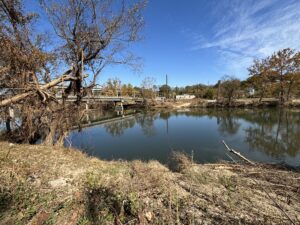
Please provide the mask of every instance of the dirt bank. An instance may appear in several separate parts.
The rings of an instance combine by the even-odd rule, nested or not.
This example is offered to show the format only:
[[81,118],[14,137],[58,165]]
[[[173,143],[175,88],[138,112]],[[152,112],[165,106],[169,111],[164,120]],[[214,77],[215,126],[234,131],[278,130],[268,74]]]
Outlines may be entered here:
[[[220,108],[227,107],[275,107],[280,105],[277,99],[269,98],[267,98],[263,99],[260,103],[259,99],[255,98],[247,98],[243,99],[237,99],[235,100],[229,105],[226,101],[222,102],[218,102],[215,100],[200,99],[184,100],[180,100],[156,101],[148,102],[150,108],[159,109],[163,108],[167,109],[190,108],[197,108],[218,107],[222,107]],[[283,106],[286,107],[300,107],[300,101],[299,99],[295,99],[285,103]]]
[[300,172],[260,165],[255,167],[235,164],[224,163],[199,165],[193,164],[185,158],[177,157],[177,163],[174,172],[156,161],[144,162],[103,161],[89,157],[76,150],[52,147],[25,145],[14,145],[4,142],[0,142],[0,224],[80,224],[225,224],[292,224],[299,224],[300,218]]

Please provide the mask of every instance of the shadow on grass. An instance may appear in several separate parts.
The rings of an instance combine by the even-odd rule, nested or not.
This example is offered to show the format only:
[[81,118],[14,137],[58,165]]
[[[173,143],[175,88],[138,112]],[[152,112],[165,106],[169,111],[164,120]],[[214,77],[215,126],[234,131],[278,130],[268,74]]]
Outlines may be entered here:
[[93,224],[105,224],[109,223],[120,224],[127,223],[130,221],[138,220],[137,214],[134,209],[134,204],[128,197],[121,195],[123,194],[116,193],[107,188],[101,187],[99,188],[92,188],[87,191],[87,207],[86,205],[87,216],[92,223]]
[[0,219],[1,217],[1,216],[5,211],[9,209],[12,201],[12,197],[11,197],[10,193],[1,190],[0,193]]

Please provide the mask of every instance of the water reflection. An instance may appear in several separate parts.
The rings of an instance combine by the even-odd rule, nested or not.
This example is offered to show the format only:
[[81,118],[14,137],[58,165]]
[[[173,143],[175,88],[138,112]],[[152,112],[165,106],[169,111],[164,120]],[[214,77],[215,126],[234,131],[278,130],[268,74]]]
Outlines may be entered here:
[[150,113],[145,113],[137,115],[137,116],[119,120],[119,121],[110,122],[103,125],[107,133],[108,133],[115,137],[120,136],[124,134],[125,130],[132,128],[137,124],[141,127],[144,135],[147,136],[153,136],[156,134],[154,125],[154,121],[156,120],[158,116],[156,112],[148,112]]
[[246,141],[251,147],[262,151],[265,153],[274,157],[279,157],[285,154],[294,157],[299,154],[300,148],[300,114],[297,112],[293,112],[285,110],[280,110],[275,112],[263,111],[258,112],[249,118],[253,125],[245,130],[246,134]]
[[137,117],[137,121],[141,127],[142,129],[143,134],[148,137],[154,136],[156,133],[155,127],[154,126],[154,122],[157,118],[158,117],[157,113],[152,112],[148,112],[150,113],[144,114],[141,116]]
[[222,133],[225,134],[232,135],[237,133],[238,132],[241,125],[237,116],[235,116],[232,110],[228,110],[224,111],[217,111],[216,115],[217,121],[217,123],[219,126],[218,130]]
[[[232,146],[236,148],[251,159],[258,161],[273,162],[286,161],[290,164],[298,165],[300,157],[300,111],[293,109],[285,109],[275,108],[272,109],[200,109],[181,111],[170,111],[150,112],[137,115],[129,118],[114,122],[106,123],[99,127],[91,127],[85,130],[78,139],[78,134],[73,134],[73,141],[76,146],[80,148],[83,144],[90,147],[83,149],[89,152],[91,150],[101,157],[112,159],[113,157],[127,159],[156,159],[162,162],[165,162],[170,152],[168,146],[172,145],[176,149],[187,151],[188,153],[193,149],[195,152],[195,157],[202,162],[213,162],[222,159],[227,159],[221,140],[225,139]],[[106,144],[101,148],[100,139]],[[110,149],[110,155],[102,149]],[[103,129],[110,137],[102,133]],[[93,138],[98,132],[99,136]],[[129,148],[131,152],[126,152]],[[91,138],[90,133],[94,134]]]
[[115,137],[118,136],[120,136],[124,134],[124,132],[126,129],[134,127],[136,123],[136,118],[132,117],[134,118],[129,118],[127,119],[114,122],[105,124],[104,125],[106,132],[110,134]]

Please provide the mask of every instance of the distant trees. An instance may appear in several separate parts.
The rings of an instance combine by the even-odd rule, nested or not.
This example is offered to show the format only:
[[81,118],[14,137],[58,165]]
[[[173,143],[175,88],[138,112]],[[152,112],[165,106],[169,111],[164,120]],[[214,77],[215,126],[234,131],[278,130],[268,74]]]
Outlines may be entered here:
[[103,93],[108,96],[118,96],[121,91],[121,82],[119,78],[115,78],[113,79],[109,79],[106,83],[103,88]]
[[278,98],[280,103],[283,104],[291,99],[291,97],[300,96],[300,53],[288,48],[277,51],[272,55],[262,59],[255,59],[252,65],[248,68],[249,76],[248,80],[241,81],[233,76],[224,76],[223,79],[214,85],[208,85],[200,84],[190,85],[183,87],[177,87],[173,88],[166,85],[159,86],[159,95],[166,97],[171,97],[170,93],[177,95],[188,94],[194,95],[198,98],[213,99],[225,99],[230,106],[237,97],[255,97],[259,98],[259,102],[261,102],[263,98],[268,97]]
[[221,83],[221,92],[223,97],[227,99],[228,104],[231,105],[233,101],[237,96],[239,92],[240,85],[241,83],[239,79],[233,76],[232,76],[227,75],[223,77]]
[[127,96],[134,97],[137,91],[134,88],[131,83],[127,84],[122,84],[120,79],[119,78],[115,78],[113,79],[109,79],[103,87],[102,92],[103,95],[110,96]]
[[270,92],[271,96],[278,97],[281,104],[289,100],[292,94],[297,94],[297,88],[300,84],[300,52],[296,52],[288,47],[287,49],[283,49],[276,52],[271,56],[264,59],[259,60],[255,60],[252,66],[248,69],[250,77],[248,80],[256,90],[259,94],[260,100],[264,97],[267,92]]
[[141,87],[141,94],[143,98],[148,99],[153,99],[155,96],[155,79],[152,77],[146,77],[142,80]]
[[204,94],[207,89],[207,85],[201,84],[196,84],[194,85],[190,85],[185,87],[184,90],[185,93],[188,94],[194,95],[199,98],[202,98]]
[[294,73],[294,68],[295,70],[294,63],[294,51],[288,48],[279,51],[273,54],[269,60],[269,65],[272,72],[272,76],[274,76],[277,82],[278,80],[280,85],[280,90],[279,99],[281,103],[285,103],[283,102],[290,96],[285,96],[286,86],[287,82],[287,78]]
[[165,84],[159,87],[159,94],[164,97],[169,98],[171,97],[171,91],[172,91],[170,86]]
[[132,85],[130,84],[123,84],[121,90],[121,95],[124,96],[129,96],[134,97],[135,93],[135,91]]
[[300,96],[300,53],[288,48],[286,49],[282,49],[267,57],[262,59],[255,59],[252,65],[248,68],[249,76],[248,80],[241,81],[233,76],[224,76],[223,79],[214,85],[208,85],[200,84],[190,85],[183,87],[177,87],[173,88],[166,85],[159,86],[159,92],[160,96],[169,97],[175,95],[189,94],[194,95],[198,98],[213,99],[217,99],[218,101],[223,98],[230,106],[237,97],[254,97],[259,98],[259,102],[261,102],[263,98],[269,97],[278,98],[280,103],[283,104],[288,101],[293,97]]
[[266,93],[270,79],[271,72],[269,64],[269,58],[265,59],[259,60],[258,59],[254,60],[254,62],[252,66],[248,68],[250,78],[248,81],[254,89],[258,92],[259,98],[259,102],[261,102]]
[[216,90],[212,87],[211,87],[207,88],[207,89],[204,93],[203,98],[208,99],[213,99],[215,96]]

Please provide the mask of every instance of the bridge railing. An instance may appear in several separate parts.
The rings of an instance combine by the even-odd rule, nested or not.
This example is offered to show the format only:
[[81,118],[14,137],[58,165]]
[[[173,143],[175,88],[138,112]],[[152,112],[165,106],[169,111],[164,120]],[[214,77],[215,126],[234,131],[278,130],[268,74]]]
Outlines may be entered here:
[[[120,102],[127,101],[131,101],[142,102],[143,100],[143,98],[132,97],[122,96],[86,96],[82,98],[84,99],[82,100],[90,100],[105,101]],[[73,100],[77,99],[77,96],[71,95],[69,95],[67,99],[68,100]],[[56,98],[61,99],[62,99],[62,95],[56,95]]]

